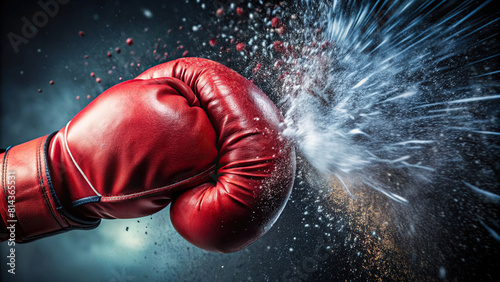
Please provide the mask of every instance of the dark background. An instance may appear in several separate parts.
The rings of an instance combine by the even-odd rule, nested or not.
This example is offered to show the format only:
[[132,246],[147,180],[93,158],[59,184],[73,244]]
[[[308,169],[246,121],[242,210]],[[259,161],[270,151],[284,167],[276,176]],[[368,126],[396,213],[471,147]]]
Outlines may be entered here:
[[[168,208],[150,217],[131,220],[106,220],[96,230],[71,232],[26,244],[16,244],[16,276],[8,274],[6,265],[7,243],[0,244],[0,276],[2,281],[128,281],[132,280],[175,281],[272,281],[307,280],[311,281],[368,280],[495,280],[494,272],[499,266],[499,243],[475,220],[470,219],[463,207],[455,207],[451,198],[440,198],[431,192],[427,196],[427,205],[435,207],[420,215],[429,219],[435,232],[431,234],[423,233],[430,227],[413,226],[392,215],[391,210],[399,207],[381,196],[366,191],[362,200],[352,201],[334,180],[319,176],[299,155],[296,183],[291,198],[282,215],[273,228],[261,239],[246,249],[233,254],[213,254],[193,247],[176,233],[169,220]],[[59,11],[25,44],[20,44],[18,53],[14,52],[7,36],[11,31],[21,36],[22,17],[32,18],[41,8],[36,1],[2,1],[1,10],[0,147],[18,144],[60,129],[80,110],[104,90],[117,83],[134,77],[155,64],[180,57],[186,49],[190,55],[215,59],[247,75],[249,66],[226,59],[238,57],[236,52],[223,55],[207,46],[209,39],[221,33],[214,15],[216,8],[223,6],[229,11],[228,1],[106,1],[73,1],[59,6]],[[263,80],[257,82],[268,94],[271,86]],[[103,80],[99,85],[90,75],[91,71]],[[192,25],[203,24],[204,30],[192,31]],[[131,47],[124,43],[128,37],[135,39]],[[120,55],[115,52],[116,46],[121,48]],[[450,219],[463,217],[459,223]],[[447,218],[439,217],[440,213],[447,213]],[[85,37],[79,36],[78,31],[84,31]],[[164,52],[169,52],[167,59],[163,59]],[[145,8],[153,14],[148,18]],[[112,52],[111,59],[106,56],[108,51]],[[244,6],[243,1],[233,1]],[[450,189],[443,184],[440,189]]]

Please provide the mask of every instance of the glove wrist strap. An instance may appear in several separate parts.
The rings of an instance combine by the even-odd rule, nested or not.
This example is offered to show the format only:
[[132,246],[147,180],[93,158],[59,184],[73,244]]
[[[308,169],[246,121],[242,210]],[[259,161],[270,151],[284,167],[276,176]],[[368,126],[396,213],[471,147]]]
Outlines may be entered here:
[[91,229],[99,226],[100,220],[90,222],[77,219],[66,212],[59,201],[52,185],[48,165],[47,150],[53,135],[41,137],[14,147],[7,148],[6,152],[1,154],[0,165],[0,212],[2,219],[10,234],[15,233],[15,241],[20,242],[25,242],[73,229]]

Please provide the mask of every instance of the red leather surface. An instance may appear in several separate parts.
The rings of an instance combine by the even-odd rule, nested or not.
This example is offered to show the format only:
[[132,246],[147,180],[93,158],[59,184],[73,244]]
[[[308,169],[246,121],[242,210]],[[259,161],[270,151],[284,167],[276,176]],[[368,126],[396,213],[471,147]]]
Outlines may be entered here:
[[288,142],[279,136],[279,124],[283,120],[278,110],[261,90],[234,71],[218,63],[204,59],[194,58],[185,58],[155,66],[137,77],[141,79],[174,77],[184,82],[190,87],[201,102],[201,106],[206,112],[217,134],[217,146],[220,158],[218,162],[218,178],[216,183],[210,182],[185,192],[172,202],[171,211],[171,219],[174,226],[181,235],[196,246],[207,250],[219,252],[231,252],[236,251],[252,243],[268,230],[280,214],[290,194],[295,168],[294,150]]
[[[232,252],[248,246],[268,230],[282,211],[291,192],[295,169],[295,157],[293,147],[279,135],[282,117],[278,110],[262,91],[237,73],[216,62],[195,58],[184,58],[151,68],[137,78],[114,86],[95,99],[50,139],[45,137],[9,149],[8,167],[19,170],[22,180],[17,187],[21,239],[33,238],[72,228],[94,228],[101,218],[124,218],[139,217],[155,213],[171,203],[171,219],[174,226],[182,236],[195,245],[206,250],[220,252]],[[0,210],[6,223],[5,201],[0,197]],[[46,156],[43,144],[48,139]],[[44,162],[48,164],[48,175]]]
[[[165,79],[133,80],[121,83],[105,91],[73,118],[71,123],[57,133],[52,140],[49,150],[52,181],[57,194],[62,202],[63,206],[69,207],[74,201],[88,197],[97,196],[92,187],[102,196],[101,201],[82,205],[76,208],[74,212],[93,218],[128,218],[145,216],[156,212],[167,206],[173,197],[181,191],[206,181],[214,171],[214,166],[217,155],[215,144],[215,132],[208,118],[191,90],[172,78]],[[70,152],[76,163],[81,168],[83,175],[71,159]],[[65,133],[69,150],[65,146]],[[85,180],[84,174],[90,183]]]

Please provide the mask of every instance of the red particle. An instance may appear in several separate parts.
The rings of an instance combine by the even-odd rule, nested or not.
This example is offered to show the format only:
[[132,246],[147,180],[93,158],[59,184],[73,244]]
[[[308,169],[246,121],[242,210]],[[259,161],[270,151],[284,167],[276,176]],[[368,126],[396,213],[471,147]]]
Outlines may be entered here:
[[108,74],[112,74],[114,72],[112,70],[108,70]]
[[129,47],[130,46],[133,44],[133,39],[132,38],[128,38],[126,41],[126,43]]
[[283,61],[281,60],[277,60],[274,65],[275,70],[276,69],[278,69],[283,65]]
[[101,82],[101,79],[100,78],[96,78],[96,82],[99,83]]
[[278,78],[278,80],[280,80],[284,79],[285,75],[283,74],[281,74]]
[[164,55],[165,59],[168,55],[168,52],[165,52]]
[[209,42],[210,46],[212,46],[212,47],[216,45],[217,43],[217,39],[215,38],[211,38]]
[[185,46],[181,45],[176,48],[178,49],[184,49],[184,47]]
[[182,55],[184,57],[188,55],[188,51],[184,51]]
[[223,8],[219,8],[216,12],[216,16],[219,17],[221,17],[222,16],[224,12]]
[[87,95],[87,99],[91,99],[91,95]]
[[234,43],[234,39],[233,37],[230,41],[230,44],[233,44]]
[[41,93],[42,93],[42,89],[38,89],[38,92]]
[[243,8],[239,7],[236,8],[236,12],[239,16],[243,15],[244,12]]
[[275,50],[281,53],[285,53],[286,51],[286,49],[282,41],[275,41],[273,42],[274,48]]
[[275,29],[276,31],[279,35],[283,35],[286,31],[286,27],[283,25]]
[[283,25],[281,20],[279,19],[281,18],[275,17],[274,17],[271,22],[272,23],[272,27],[274,28],[278,28],[282,26]]
[[91,72],[90,75],[91,77],[95,77],[95,73],[93,72]]
[[180,44],[180,40],[179,40],[175,43]]
[[80,98],[80,96],[76,96],[76,100],[79,100]]
[[179,26],[179,30],[182,30],[183,28],[183,26]]
[[166,32],[169,34],[172,33],[172,29],[170,29]]
[[258,63],[254,69],[253,70],[254,73],[256,73],[261,69],[262,65],[261,63]]
[[123,80],[122,79],[122,77],[119,77],[119,81]]
[[85,55],[84,58],[87,59],[90,57],[87,55]]
[[158,38],[157,41],[160,42],[161,42],[161,38]]
[[53,79],[52,81],[51,79],[49,82],[50,85],[53,85],[54,83]]
[[153,50],[153,54],[156,54],[157,52],[157,50]]
[[107,57],[112,57],[112,54],[109,50],[107,53]]
[[241,51],[245,49],[245,44],[243,43],[238,43],[236,46],[236,50],[239,51]]
[[79,33],[79,36],[84,37],[85,37],[85,33],[83,31],[79,31],[78,35]]
[[119,54],[121,52],[121,48],[120,47],[116,47],[115,50],[115,52]]

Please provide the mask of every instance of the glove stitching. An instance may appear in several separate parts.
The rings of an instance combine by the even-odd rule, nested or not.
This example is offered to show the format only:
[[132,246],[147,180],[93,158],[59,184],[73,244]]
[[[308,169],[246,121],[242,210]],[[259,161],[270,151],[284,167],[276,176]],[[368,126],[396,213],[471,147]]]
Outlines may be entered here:
[[101,196],[101,202],[107,202],[127,200],[131,200],[143,197],[150,196],[163,192],[167,190],[170,190],[178,186],[183,185],[192,181],[203,177],[211,173],[215,168],[215,164],[208,169],[196,175],[176,183],[165,186],[160,187],[145,191],[134,193],[116,196]]

